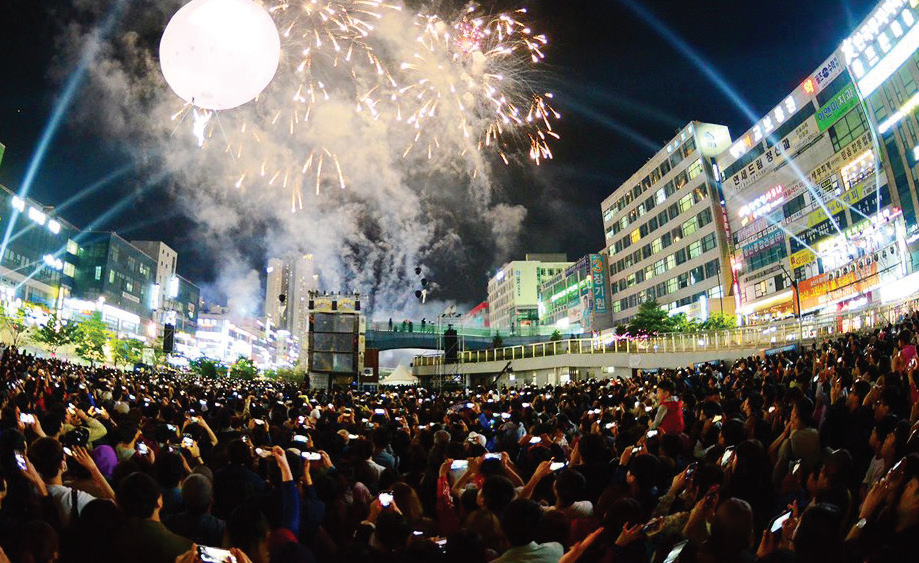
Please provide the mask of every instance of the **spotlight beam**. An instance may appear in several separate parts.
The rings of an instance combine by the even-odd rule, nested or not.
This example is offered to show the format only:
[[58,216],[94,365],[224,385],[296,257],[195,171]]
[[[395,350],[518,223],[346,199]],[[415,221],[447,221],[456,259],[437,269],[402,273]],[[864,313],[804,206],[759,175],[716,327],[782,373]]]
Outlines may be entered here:
[[[77,92],[85,77],[88,69],[101,49],[104,40],[113,27],[130,0],[123,0],[115,4],[101,25],[95,29],[88,40],[83,52],[75,69],[66,82],[60,97],[43,131],[17,195],[25,201],[32,184],[66,113],[73,101]],[[14,209],[11,215],[0,246],[0,256],[4,255],[15,225],[20,213],[18,209]]]

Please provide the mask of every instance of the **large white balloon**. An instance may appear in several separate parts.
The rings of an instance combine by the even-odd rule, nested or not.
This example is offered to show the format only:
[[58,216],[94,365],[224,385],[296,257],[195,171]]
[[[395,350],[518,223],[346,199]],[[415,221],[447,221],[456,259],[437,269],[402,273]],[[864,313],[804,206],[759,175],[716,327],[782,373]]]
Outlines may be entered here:
[[160,45],[160,63],[165,80],[179,97],[199,107],[212,110],[223,110],[237,107],[254,99],[272,80],[277,70],[280,57],[280,39],[274,21],[264,8],[250,0],[192,0],[178,11],[169,22],[163,34]]

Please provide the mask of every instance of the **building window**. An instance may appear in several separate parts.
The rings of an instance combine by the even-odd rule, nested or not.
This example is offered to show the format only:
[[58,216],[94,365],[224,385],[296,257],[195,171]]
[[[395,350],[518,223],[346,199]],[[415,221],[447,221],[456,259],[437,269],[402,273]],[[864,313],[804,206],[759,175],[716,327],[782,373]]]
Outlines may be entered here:
[[697,228],[697,221],[696,217],[692,217],[685,221],[682,225],[683,232],[684,236],[689,236],[695,232]]
[[838,152],[861,135],[867,130],[867,124],[860,106],[852,110],[829,129],[830,135],[833,145],[834,151]]
[[681,213],[687,211],[692,208],[693,204],[693,196],[690,194],[688,194],[679,200],[679,210]]
[[100,266],[96,266],[95,269],[95,280],[97,281],[101,280],[102,271],[102,267]]
[[115,279],[115,272],[114,270],[110,270],[109,275],[109,283],[112,284],[114,283]]
[[697,217],[699,229],[707,225],[712,222],[713,218],[712,212],[710,208],[707,208],[700,212]]
[[719,272],[719,260],[715,259],[710,261],[705,264],[705,277],[708,278],[717,276]]
[[690,244],[689,249],[689,259],[694,259],[701,255],[702,251],[701,241],[697,241]]
[[686,254],[686,249],[679,249],[675,254],[675,259],[676,265],[680,265],[686,262],[687,259]]
[[699,159],[687,168],[687,173],[689,180],[693,179],[697,176],[702,173],[703,169],[702,161],[703,160]]
[[662,243],[660,238],[653,240],[651,244],[652,249],[652,253],[656,254],[662,250]]
[[714,249],[716,246],[716,239],[714,233],[710,233],[701,239],[702,249],[703,252],[707,252]]

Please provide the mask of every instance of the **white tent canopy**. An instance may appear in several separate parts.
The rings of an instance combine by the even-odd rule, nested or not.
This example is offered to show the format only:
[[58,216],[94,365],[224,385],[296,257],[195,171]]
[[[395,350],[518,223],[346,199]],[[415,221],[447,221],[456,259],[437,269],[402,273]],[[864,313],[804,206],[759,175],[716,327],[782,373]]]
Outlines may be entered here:
[[391,385],[395,386],[402,385],[416,385],[419,383],[419,379],[412,374],[410,370],[403,365],[400,364],[393,372],[384,378],[381,382],[382,385]]

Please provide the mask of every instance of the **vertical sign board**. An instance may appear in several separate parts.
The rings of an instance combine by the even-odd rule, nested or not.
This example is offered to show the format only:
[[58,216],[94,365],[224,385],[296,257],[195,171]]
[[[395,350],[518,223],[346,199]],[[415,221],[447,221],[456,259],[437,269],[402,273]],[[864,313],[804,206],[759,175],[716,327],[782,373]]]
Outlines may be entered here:
[[591,254],[590,258],[593,292],[594,309],[597,314],[606,314],[607,309],[604,280],[604,270],[601,256],[597,254]]

